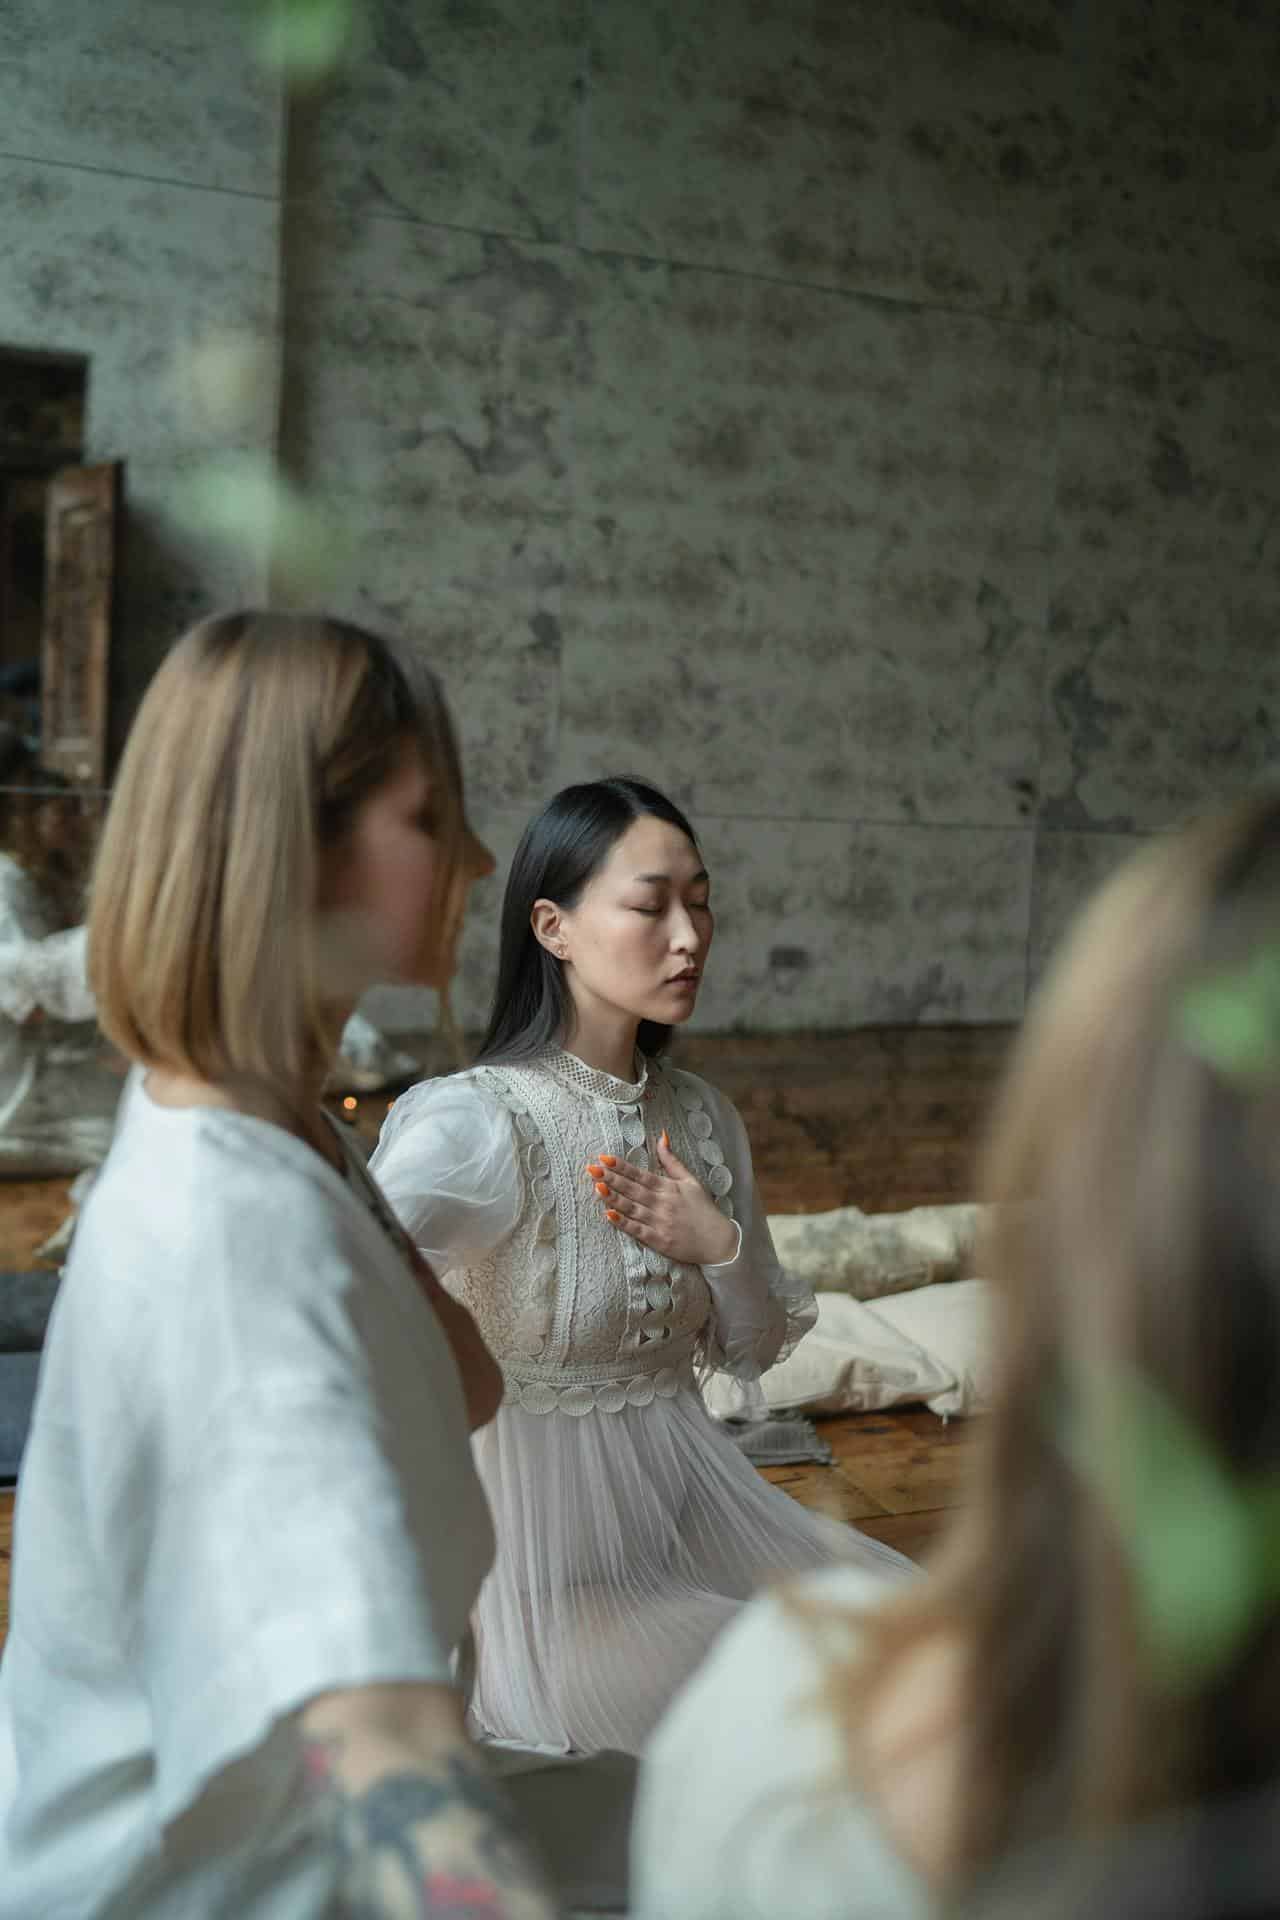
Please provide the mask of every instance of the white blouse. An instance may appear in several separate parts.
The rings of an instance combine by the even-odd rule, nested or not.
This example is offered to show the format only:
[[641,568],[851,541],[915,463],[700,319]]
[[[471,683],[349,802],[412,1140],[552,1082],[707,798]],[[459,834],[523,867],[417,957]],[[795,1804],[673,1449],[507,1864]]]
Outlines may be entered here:
[[[784,1271],[775,1255],[741,1120],[731,1103],[700,1077],[654,1061],[633,1084],[596,1071],[567,1053],[553,1050],[526,1066],[498,1065],[419,1084],[394,1103],[370,1167],[415,1244],[471,1309],[507,1380],[508,1400],[533,1413],[614,1411],[674,1393],[692,1379],[695,1359],[742,1382],[744,1404],[763,1409],[758,1377],[796,1344],[817,1316],[812,1291]],[[734,1259],[701,1268],[684,1266],[641,1246],[608,1224],[584,1169],[602,1151],[649,1166],[655,1139],[665,1129],[675,1151],[740,1230]]]
[[123,1912],[138,1920],[220,1913],[298,1920],[329,1910],[333,1850],[311,1831],[292,1715],[317,1692],[383,1681],[445,1682],[492,1552],[492,1529],[473,1465],[460,1383],[441,1325],[365,1193],[282,1129],[230,1111],[160,1108],[135,1080],[109,1158],[85,1205],[47,1337],[17,1505],[11,1631],[0,1668],[0,1920]]
[[[632,1847],[634,1920],[861,1920],[922,1920],[934,1910],[927,1887],[894,1850],[875,1811],[851,1779],[842,1729],[825,1697],[830,1675],[812,1627],[778,1594],[754,1601],[725,1632],[661,1721],[644,1756]],[[807,1577],[795,1585],[810,1600],[851,1614],[884,1603],[885,1581],[861,1569],[843,1567]]]

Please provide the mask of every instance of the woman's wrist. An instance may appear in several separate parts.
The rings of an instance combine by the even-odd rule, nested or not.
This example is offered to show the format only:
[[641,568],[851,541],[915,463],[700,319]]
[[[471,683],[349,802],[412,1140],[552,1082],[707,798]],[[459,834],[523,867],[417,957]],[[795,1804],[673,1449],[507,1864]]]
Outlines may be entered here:
[[732,1264],[736,1261],[741,1250],[742,1237],[740,1228],[736,1222],[723,1216],[724,1233],[719,1236],[719,1243],[724,1251],[716,1251],[713,1257],[704,1261],[702,1265],[720,1267]]

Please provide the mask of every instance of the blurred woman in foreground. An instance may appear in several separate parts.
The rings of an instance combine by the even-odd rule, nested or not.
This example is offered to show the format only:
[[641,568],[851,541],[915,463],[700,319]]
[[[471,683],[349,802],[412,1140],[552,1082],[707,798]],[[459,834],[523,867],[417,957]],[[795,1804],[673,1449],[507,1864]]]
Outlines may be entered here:
[[555,1903],[513,1817],[466,1739],[453,1659],[493,1549],[489,1516],[470,1461],[469,1431],[493,1415],[502,1383],[470,1320],[413,1252],[321,1096],[346,1015],[373,980],[436,982],[447,965],[461,887],[491,863],[467,830],[450,719],[433,676],[374,636],[336,620],[272,613],[211,619],[177,643],[150,685],[127,746],[95,867],[89,923],[89,972],[104,1031],[136,1069],[116,1136],[84,1211],[46,1341],[17,1504],[11,1628],[0,1671],[0,1915],[252,1916],[415,1915],[456,1911],[462,1887],[486,1914],[545,1920]]
[[1004,1294],[1002,1403],[982,1433],[971,1496],[931,1577],[887,1594],[852,1568],[809,1578],[756,1605],[727,1634],[656,1733],[644,1770],[636,1843],[636,1912],[646,1920],[913,1915],[1004,1898],[1019,1913],[1113,1911],[1089,1875],[1113,1869],[1112,1846],[1141,1839],[1164,1819],[1158,1858],[1217,1862],[1206,1883],[1181,1874],[1178,1897],[1200,1912],[1262,1912],[1277,1889],[1241,1885],[1241,1873],[1274,1869],[1273,1850],[1215,1843],[1280,1773],[1280,794],[1270,793],[1141,856],[1089,908],[1025,1027],[995,1118],[983,1185],[1000,1210],[988,1264]]

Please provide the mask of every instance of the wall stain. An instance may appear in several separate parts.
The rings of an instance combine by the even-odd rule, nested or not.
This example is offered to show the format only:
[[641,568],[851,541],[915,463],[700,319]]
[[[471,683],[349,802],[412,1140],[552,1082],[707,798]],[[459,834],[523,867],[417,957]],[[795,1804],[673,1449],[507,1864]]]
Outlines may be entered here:
[[[407,219],[416,221],[421,217],[414,203],[393,193],[372,165],[366,163],[360,176],[365,195],[386,206]],[[445,177],[460,174],[462,163],[454,150],[443,143],[437,143],[420,152],[419,158],[432,173]]]
[[919,1023],[926,1012],[932,1009],[948,1012],[955,1011],[963,1001],[963,992],[957,983],[947,984],[943,963],[934,961],[916,980],[904,984],[880,982],[878,998],[883,1011],[881,1017],[887,1025],[914,1025]]
[[[991,7],[982,0],[937,0],[936,10],[941,21],[977,45],[994,44],[1041,54],[1061,54],[1065,51],[1062,34],[1052,22],[1043,16],[1037,20],[1022,8],[1014,8],[1011,13]],[[1055,0],[1065,24],[1069,24],[1072,9],[1069,0]]]
[[1020,185],[1037,178],[1037,169],[1030,155],[1024,146],[1017,142],[1010,142],[1001,149],[997,157],[997,166],[1001,179],[1009,184]]
[[568,275],[551,259],[532,257],[504,238],[486,237],[483,243],[484,266],[474,271],[454,274],[444,281],[446,295],[459,298],[500,326],[531,335],[535,339],[556,339],[570,332],[577,299]]
[[558,659],[562,637],[561,623],[550,611],[540,610],[529,618],[528,624],[536,644],[534,650],[549,661]]
[[532,465],[540,465],[555,479],[563,476],[565,465],[551,444],[552,409],[548,407],[521,408],[515,401],[487,400],[480,408],[487,429],[483,439],[470,438],[456,427],[433,426],[405,436],[402,446],[407,449],[441,438],[455,445],[475,475],[490,478],[507,477]]
[[[1100,821],[1091,814],[1080,796],[1080,784],[1087,774],[1090,754],[1105,754],[1113,748],[1113,727],[1128,715],[1124,704],[1101,695],[1094,681],[1094,663],[1102,650],[1117,641],[1122,658],[1132,654],[1132,634],[1128,612],[1118,611],[1095,623],[1089,630],[1086,659],[1060,673],[1049,690],[1052,708],[1066,740],[1071,761],[1071,777],[1066,790],[1045,798],[1040,823],[1047,828],[1072,828],[1133,830],[1133,818],[1125,812]],[[1051,631],[1069,631],[1073,623],[1064,615],[1051,619]]]
[[728,414],[711,424],[699,423],[692,425],[678,438],[675,450],[678,458],[705,473],[721,478],[739,477],[752,471],[755,457],[755,443],[750,424],[753,416]]
[[947,163],[952,154],[953,144],[949,130],[917,120],[908,127],[906,135],[907,147],[918,156],[932,163],[940,165]]
[[377,53],[384,62],[402,74],[415,76],[426,72],[429,64],[423,48],[407,18],[408,10],[390,5],[387,0],[381,0],[373,14],[373,39]]
[[1158,429],[1154,436],[1154,443],[1147,467],[1148,476],[1154,488],[1164,497],[1170,499],[1190,496],[1195,490],[1194,478],[1186,451],[1176,435],[1164,429]]
[[807,950],[801,947],[784,945],[771,948],[768,957],[768,968],[772,977],[771,984],[775,990],[782,994],[788,994],[802,988],[814,965],[813,958]]

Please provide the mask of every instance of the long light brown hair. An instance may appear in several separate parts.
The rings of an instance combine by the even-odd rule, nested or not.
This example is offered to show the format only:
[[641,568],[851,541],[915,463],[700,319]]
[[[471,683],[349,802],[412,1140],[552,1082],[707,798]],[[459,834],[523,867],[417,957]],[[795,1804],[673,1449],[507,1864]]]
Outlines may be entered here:
[[1189,996],[1271,951],[1280,973],[1280,794],[1272,792],[1144,853],[1105,888],[1083,917],[1026,1022],[993,1118],[981,1184],[995,1208],[985,1267],[999,1286],[1002,1308],[1000,1401],[978,1437],[974,1483],[936,1571],[864,1622],[861,1650],[835,1667],[830,1697],[846,1728],[854,1767],[863,1765],[858,1723],[903,1657],[941,1636],[959,1648],[960,1687],[945,1711],[946,1733],[960,1755],[950,1827],[948,1889],[961,1896],[1021,1846],[1103,1837],[1152,1812],[1246,1790],[1280,1772],[1280,1596],[1253,1612],[1222,1658],[1179,1686],[1153,1657],[1134,1543],[1066,1437],[1071,1422],[1088,1436],[1113,1384],[1136,1378],[1178,1417],[1232,1484],[1257,1485],[1280,1473],[1280,1001],[1252,1011],[1258,1045],[1244,1079],[1208,1057],[1187,1029]]
[[465,834],[461,776],[453,732],[438,683],[424,663],[352,624],[323,617],[271,612],[241,612],[204,621],[175,644],[151,683],[129,736],[95,864],[89,914],[89,972],[104,1031],[128,1058],[228,1086],[259,1087],[288,1106],[330,1061],[336,1045],[333,955],[326,952],[318,912],[323,854],[341,841],[361,804],[394,773],[408,750],[420,752],[430,782],[433,829],[442,849],[436,896],[447,919]]

